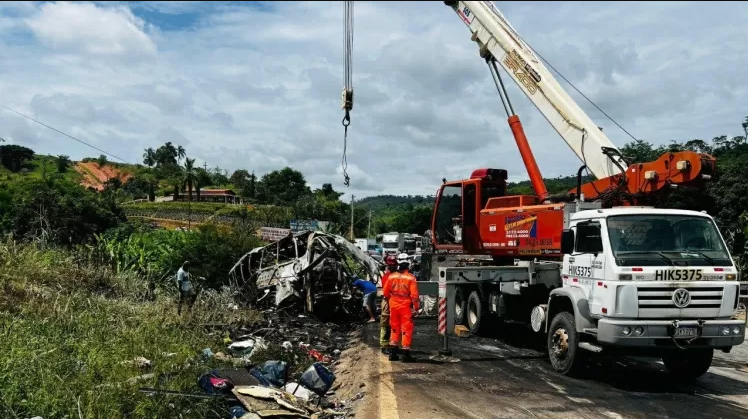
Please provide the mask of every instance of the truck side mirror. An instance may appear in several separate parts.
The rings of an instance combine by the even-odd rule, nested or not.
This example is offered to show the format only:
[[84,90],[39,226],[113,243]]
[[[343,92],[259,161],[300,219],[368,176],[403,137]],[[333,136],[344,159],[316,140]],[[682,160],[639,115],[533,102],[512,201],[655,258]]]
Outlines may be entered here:
[[574,231],[570,229],[566,229],[562,232],[561,243],[561,250],[562,254],[572,254],[574,249],[575,235]]

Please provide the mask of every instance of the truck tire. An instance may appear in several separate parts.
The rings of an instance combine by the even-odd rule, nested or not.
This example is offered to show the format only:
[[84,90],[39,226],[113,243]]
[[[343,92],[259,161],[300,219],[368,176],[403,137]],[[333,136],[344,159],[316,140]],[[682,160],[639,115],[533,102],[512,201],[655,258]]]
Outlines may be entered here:
[[473,334],[478,334],[486,329],[484,326],[487,322],[488,313],[483,303],[480,298],[478,291],[472,291],[469,295],[467,303],[466,318],[468,327]]
[[574,316],[571,312],[560,312],[555,315],[548,330],[547,341],[547,348],[551,364],[554,370],[562,375],[572,376],[576,375],[584,364],[584,355],[583,351],[579,349],[579,335],[576,330]]
[[454,310],[454,321],[455,325],[465,325],[466,321],[467,301],[464,295],[463,287],[456,287],[455,294],[455,300],[453,304]]
[[662,360],[669,373],[675,378],[681,380],[693,380],[700,377],[706,373],[710,367],[713,359],[714,350],[710,348],[704,349],[692,349],[671,353],[663,356]]

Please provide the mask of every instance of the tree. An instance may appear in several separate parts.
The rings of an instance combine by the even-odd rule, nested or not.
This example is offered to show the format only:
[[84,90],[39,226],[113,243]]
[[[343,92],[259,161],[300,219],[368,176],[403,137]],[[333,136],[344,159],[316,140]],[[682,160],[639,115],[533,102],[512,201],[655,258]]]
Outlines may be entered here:
[[197,180],[197,176],[195,172],[194,165],[195,159],[191,159],[187,158],[185,162],[184,171],[183,185],[185,185],[188,192],[188,200],[192,202],[192,194],[193,188],[197,188],[196,191],[199,202],[200,192],[199,185]]
[[253,172],[249,177],[249,181],[247,185],[246,191],[242,193],[251,199],[255,199],[256,197],[256,189],[257,179],[255,174],[253,170]]
[[311,193],[311,192],[302,173],[289,167],[286,167],[280,170],[273,171],[264,175],[261,179],[258,186],[258,198],[260,202],[282,206],[291,206],[300,198]]
[[250,175],[247,170],[241,169],[234,171],[232,175],[229,180],[233,185],[241,191],[245,189],[250,180]]
[[177,160],[178,162],[185,158],[186,156],[186,152],[184,148],[180,145],[179,145],[176,150],[176,154]]
[[229,183],[229,179],[226,172],[219,167],[215,167],[211,172],[211,176],[212,182],[210,183],[216,186],[224,185]]
[[70,165],[71,163],[69,156],[63,155],[59,155],[55,158],[55,162],[57,169],[59,173],[65,173]]
[[147,198],[151,201],[155,201],[155,193],[158,183],[157,179],[153,174],[153,169],[142,169],[127,181],[122,188],[124,192],[132,197],[132,199],[138,199]]
[[180,146],[176,148],[171,142],[167,142],[155,151],[155,160],[157,166],[177,166],[179,160],[186,155],[185,149]]
[[87,190],[73,181],[59,177],[51,177],[47,179],[32,179],[11,183],[8,191],[12,204],[0,210],[0,229],[2,233],[12,233],[20,239],[31,239],[42,236],[53,243],[67,246],[85,243],[93,238],[93,234],[103,232],[118,225],[126,220],[124,212],[109,194],[101,194]]
[[335,191],[330,183],[324,183],[321,188],[314,191],[315,195],[322,197],[325,199],[334,200],[339,200],[345,193]]
[[107,163],[107,159],[106,155],[101,154],[97,159],[97,163],[99,167],[99,168],[103,168]]
[[146,173],[142,175],[142,180],[147,186],[148,199],[151,203],[155,201],[155,191],[158,184],[158,181],[155,176],[151,173]]
[[620,150],[622,155],[627,159],[629,163],[637,163],[653,161],[665,152],[665,147],[659,146],[661,147],[656,148],[650,143],[640,140],[636,140],[636,141],[626,144]]
[[153,148],[150,147],[146,149],[143,155],[143,162],[146,166],[150,168],[157,164],[156,157],[156,153]]
[[34,151],[28,148],[13,144],[0,146],[0,164],[13,172],[20,172],[30,160],[32,160],[34,156]]
[[198,184],[202,187],[206,187],[212,185],[212,180],[213,180],[209,172],[203,168],[197,167],[196,166],[195,171],[197,178]]

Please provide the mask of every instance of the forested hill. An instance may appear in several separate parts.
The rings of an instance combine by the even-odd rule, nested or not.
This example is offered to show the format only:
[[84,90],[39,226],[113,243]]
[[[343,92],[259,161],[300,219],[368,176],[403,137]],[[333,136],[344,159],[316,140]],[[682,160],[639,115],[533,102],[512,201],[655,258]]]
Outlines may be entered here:
[[[434,195],[409,195],[405,196],[387,195],[379,195],[377,196],[369,197],[356,201],[356,205],[360,205],[375,212],[383,211],[395,207],[426,205],[432,206],[435,198]],[[576,187],[577,180],[576,175],[570,176],[544,179],[545,184],[551,194],[563,193],[571,190]],[[529,180],[518,182],[508,182],[508,193],[512,195],[525,194],[534,194]],[[583,182],[589,182],[588,176],[583,176]]]
[[[386,195],[378,195],[356,201],[354,205],[358,208],[372,211],[373,227],[378,234],[388,231],[397,231],[421,234],[430,228],[429,224],[435,196],[431,195],[410,195],[406,196]],[[554,194],[572,190],[576,185],[576,175],[549,179],[545,179],[545,183],[550,193]],[[534,194],[529,181],[515,182],[508,183],[508,194]],[[585,176],[582,181],[588,181]]]

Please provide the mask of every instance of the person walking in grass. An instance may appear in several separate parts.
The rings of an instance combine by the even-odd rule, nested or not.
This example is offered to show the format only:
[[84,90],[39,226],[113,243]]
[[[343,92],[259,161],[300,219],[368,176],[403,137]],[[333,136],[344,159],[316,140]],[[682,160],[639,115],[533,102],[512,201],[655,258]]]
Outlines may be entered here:
[[178,271],[176,277],[179,292],[178,309],[178,315],[181,315],[183,303],[187,302],[188,310],[191,311],[196,299],[197,295],[190,279],[190,261],[185,261]]

